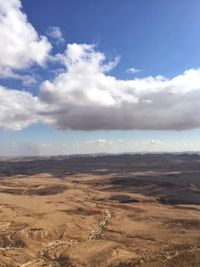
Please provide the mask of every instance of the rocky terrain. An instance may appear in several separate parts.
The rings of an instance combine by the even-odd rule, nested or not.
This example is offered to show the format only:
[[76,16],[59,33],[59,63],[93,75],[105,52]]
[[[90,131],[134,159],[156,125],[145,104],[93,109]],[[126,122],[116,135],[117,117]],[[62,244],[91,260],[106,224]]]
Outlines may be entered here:
[[16,159],[8,159],[0,161],[0,267],[40,267],[44,266],[77,267],[81,266],[94,267],[125,267],[129,266],[152,267],[181,267],[200,266],[200,156],[196,154],[147,154],[141,155],[115,155],[86,156]]

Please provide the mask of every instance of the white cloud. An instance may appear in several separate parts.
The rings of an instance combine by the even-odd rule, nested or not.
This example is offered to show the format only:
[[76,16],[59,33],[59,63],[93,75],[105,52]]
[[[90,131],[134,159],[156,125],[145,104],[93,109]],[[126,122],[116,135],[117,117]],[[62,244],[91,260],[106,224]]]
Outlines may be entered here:
[[[200,69],[191,69],[173,78],[169,79],[162,76],[138,78],[127,80],[118,79],[108,74],[119,62],[119,57],[108,63],[103,52],[98,51],[94,45],[82,44],[68,44],[66,51],[55,56],[50,56],[51,45],[45,36],[40,36],[29,22],[23,11],[19,0],[0,0],[0,78],[8,77],[21,80],[24,85],[35,83],[35,77],[28,74],[27,69],[34,63],[43,66],[48,59],[60,64],[55,76],[54,80],[46,80],[41,85],[38,96],[34,96],[30,93],[0,86],[0,127],[12,130],[19,130],[34,123],[40,122],[50,124],[57,129],[92,130],[128,130],[132,129],[149,130],[178,130],[200,128],[199,104],[200,100]],[[61,41],[63,37],[59,27],[50,27],[49,36]],[[127,71],[135,74],[138,70],[132,67]],[[99,146],[104,146],[104,139],[97,142]],[[150,144],[158,144],[157,140],[152,140]],[[21,73],[25,70],[25,76]]]
[[35,97],[31,94],[27,92],[23,91],[14,90],[10,89],[0,86],[0,128],[4,128],[10,130],[20,130],[34,123],[40,122],[47,123],[51,123],[45,117],[41,116],[42,112],[46,108],[44,104],[39,101],[38,97]]
[[34,28],[28,21],[26,15],[22,11],[21,6],[21,2],[18,0],[0,0],[0,31],[1,35],[0,42],[0,72],[6,74],[6,72],[8,77],[13,76],[13,71],[26,68],[30,66],[35,63],[40,65],[44,64],[48,57],[49,52],[51,49],[51,45],[45,36],[39,36]]
[[37,82],[37,78],[33,75],[34,76],[26,75],[17,75],[18,79],[21,80],[23,85],[28,85],[26,86],[31,85],[38,83]]
[[[1,143],[0,155],[15,156],[48,155],[74,154],[101,153],[105,152],[108,153],[122,153],[126,152],[129,153],[136,152],[134,153],[147,152],[169,152],[192,151],[199,151],[200,142],[188,142],[190,143],[171,141],[159,142],[153,146],[151,140],[141,140],[143,139],[137,141],[124,139],[94,139],[90,140],[74,141],[69,141],[65,143],[36,143],[18,142],[14,141],[6,143]],[[100,140],[104,140],[103,142]]]
[[85,144],[99,146],[106,146],[113,145],[114,143],[114,142],[109,140],[103,139],[98,139],[96,140],[87,140],[86,139]]
[[54,39],[56,39],[54,40],[58,43],[63,43],[65,41],[63,37],[63,35],[61,29],[57,26],[51,26],[48,28],[47,35],[49,36]]
[[0,67],[0,78],[3,79],[7,79],[9,76],[9,79],[19,80],[21,81],[23,85],[29,85],[36,84],[37,82],[35,75],[32,74],[32,76],[27,74],[21,74],[12,72],[9,68],[7,68],[1,69]]
[[[56,55],[56,60],[60,60],[64,67],[64,70],[56,75],[55,79],[51,81],[44,81],[41,85],[39,96],[34,96],[27,92],[23,92],[2,87],[0,87],[0,127],[10,129],[18,130],[34,123],[41,122],[50,124],[54,127],[63,130],[67,129],[82,130],[114,130],[118,129],[127,130],[133,129],[148,130],[177,130],[190,129],[200,127],[199,107],[200,97],[200,69],[191,69],[171,79],[168,79],[162,76],[152,77],[136,78],[131,80],[120,80],[112,76],[106,72],[116,65],[117,59],[112,62],[107,62],[104,54],[96,50],[95,45],[81,44],[69,44],[63,55]],[[151,144],[156,144],[155,140]]]
[[58,75],[54,81],[46,81],[42,83],[41,90],[40,99],[49,105],[49,111],[47,110],[46,116],[50,116],[54,121],[54,126],[60,129],[91,130],[103,129],[107,130],[122,129],[127,130],[131,129],[150,130],[166,130],[170,129],[175,130],[189,129],[193,128],[200,127],[200,119],[198,115],[200,96],[200,69],[191,69],[178,76],[171,79],[167,79],[161,76],[153,77],[148,77],[130,80],[119,80],[112,76],[106,74],[108,66],[114,64],[106,62],[105,54],[95,50],[94,45],[80,44],[69,44],[64,55],[60,55],[60,59],[66,66],[66,71]]
[[164,144],[164,142],[160,140],[158,140],[152,139],[150,142],[150,144],[155,145],[160,145]]
[[132,68],[127,69],[127,72],[133,74],[140,72],[141,70],[138,69],[134,67],[130,67]]

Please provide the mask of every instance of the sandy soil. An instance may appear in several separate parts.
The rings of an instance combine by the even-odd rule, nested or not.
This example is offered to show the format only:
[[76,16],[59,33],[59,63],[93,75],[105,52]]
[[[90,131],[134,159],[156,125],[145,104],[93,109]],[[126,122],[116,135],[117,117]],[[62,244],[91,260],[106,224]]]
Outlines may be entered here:
[[[124,172],[122,168],[107,171],[103,165],[100,169],[93,163],[93,172],[87,171],[79,172],[70,166],[72,172],[53,173],[40,166],[40,161],[36,161],[39,167],[37,172],[25,174],[26,166],[25,162],[18,163],[18,167],[22,166],[23,171],[15,172],[12,168],[12,174],[8,175],[2,173],[0,181],[0,266],[11,267],[69,266],[74,267],[84,266],[91,267],[120,267],[124,266],[159,267],[181,267],[200,266],[200,200],[199,171],[197,167],[191,170],[179,167],[170,171],[170,167],[157,170],[149,162],[149,171],[141,167]],[[3,166],[9,163],[5,161]],[[123,156],[120,161],[123,163]]]

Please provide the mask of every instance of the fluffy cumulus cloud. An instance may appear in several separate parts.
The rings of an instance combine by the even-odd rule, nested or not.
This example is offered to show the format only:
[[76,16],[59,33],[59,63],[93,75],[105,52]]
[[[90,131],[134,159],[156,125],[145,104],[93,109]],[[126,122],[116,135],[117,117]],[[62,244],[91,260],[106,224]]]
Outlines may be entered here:
[[54,81],[46,81],[41,84],[40,100],[49,105],[49,109],[46,113],[46,116],[50,116],[54,122],[54,126],[60,129],[91,130],[97,130],[101,129],[110,130],[119,129],[166,130],[171,129],[178,130],[195,128],[200,126],[200,119],[198,115],[200,96],[200,70],[191,69],[178,76],[171,79],[167,79],[161,76],[153,77],[148,77],[130,80],[120,80],[108,75],[108,71],[115,66],[115,62],[107,62],[104,54],[95,50],[94,45],[78,44],[69,44],[64,55],[56,55],[66,66],[66,71],[58,75]]
[[198,114],[200,97],[200,70],[191,69],[178,76],[171,79],[167,79],[161,76],[153,77],[148,77],[130,80],[120,80],[108,74],[109,70],[116,65],[116,61],[111,62],[107,62],[104,54],[95,50],[94,45],[80,44],[69,44],[64,54],[55,56],[65,65],[65,70],[61,73],[57,75],[53,81],[44,81],[41,85],[40,94],[35,98],[29,93],[3,89],[1,87],[0,125],[5,128],[10,128],[19,129],[38,121],[48,123],[59,129],[90,130],[140,129],[145,130],[153,129],[156,130],[167,130],[171,129],[176,130],[189,129],[200,127],[200,119]]
[[0,128],[5,128],[9,130],[20,130],[34,123],[40,122],[49,123],[51,122],[45,118],[41,115],[44,109],[46,108],[44,104],[39,101],[38,97],[35,97],[31,94],[27,92],[10,89],[0,86]]
[[[199,107],[200,97],[200,69],[191,69],[173,78],[169,79],[162,76],[138,78],[127,80],[118,79],[108,73],[119,63],[119,57],[109,62],[104,53],[98,51],[94,45],[84,44],[68,44],[65,53],[53,56],[49,54],[51,46],[46,36],[40,36],[29,22],[22,10],[20,0],[0,0],[0,76],[19,79],[25,84],[34,83],[33,77],[27,73],[24,77],[16,70],[27,69],[33,64],[43,65],[47,59],[51,59],[61,71],[55,71],[55,79],[43,81],[40,87],[38,95],[34,96],[29,92],[0,87],[0,128],[19,130],[37,122],[47,123],[58,129],[64,130],[69,129],[90,131],[95,130],[135,129],[148,130],[175,130],[190,129],[200,127]],[[63,38],[59,28],[53,28],[50,34],[56,38]],[[130,72],[136,72],[133,67]]]
[[51,45],[45,36],[39,36],[34,28],[28,21],[26,15],[22,12],[22,8],[20,0],[0,0],[0,31],[1,35],[0,42],[0,75],[4,77],[6,74],[8,77],[12,77],[12,73],[14,70],[23,69],[28,67],[34,63],[41,65],[43,65],[47,59],[49,51],[51,50]]
[[57,26],[51,26],[48,28],[47,35],[50,36],[52,38],[59,44],[59,43],[63,43],[65,40],[63,37],[63,35],[61,29]]
[[9,90],[3,87],[0,87],[0,126],[9,129],[13,129],[20,130],[20,129],[29,125],[37,121],[37,119],[35,107],[36,107],[38,103],[38,99],[33,97],[32,95],[26,92],[22,92],[15,90]]

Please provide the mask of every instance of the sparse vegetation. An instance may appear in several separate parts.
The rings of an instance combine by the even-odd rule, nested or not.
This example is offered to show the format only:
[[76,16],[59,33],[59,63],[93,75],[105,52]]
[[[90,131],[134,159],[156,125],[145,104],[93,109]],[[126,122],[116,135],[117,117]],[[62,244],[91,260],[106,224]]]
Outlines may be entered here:
[[75,267],[72,263],[69,257],[70,256],[63,255],[61,255],[53,261],[57,262],[59,265],[59,267]]
[[[196,267],[200,266],[199,232],[200,226],[200,196],[199,165],[194,157],[184,156],[177,167],[174,160],[174,154],[165,158],[168,168],[161,164],[165,156],[150,155],[127,155],[123,156],[107,156],[87,158],[82,157],[74,159],[50,160],[49,159],[24,162],[0,162],[4,172],[7,167],[13,172],[12,178],[0,173],[0,254],[0,267],[6,266],[61,267],[75,267],[79,266],[96,267],[102,266],[117,267]],[[180,176],[168,175],[177,168]],[[95,172],[95,168],[99,170],[101,166],[108,173]],[[27,174],[20,176],[20,169]],[[188,168],[192,164],[192,171]],[[58,172],[61,176],[57,176]]]
[[112,264],[107,267],[134,267],[137,265],[135,263],[127,262],[120,262],[116,264]]
[[25,242],[15,233],[14,233],[5,232],[0,234],[0,247],[3,248],[25,248],[26,246]]

